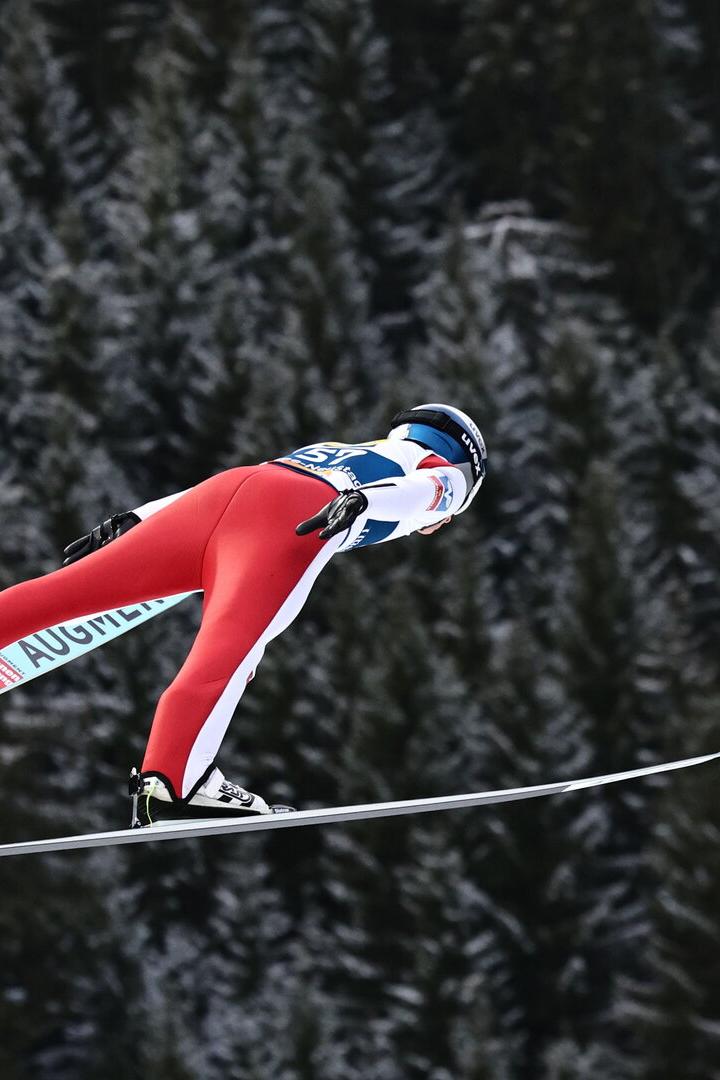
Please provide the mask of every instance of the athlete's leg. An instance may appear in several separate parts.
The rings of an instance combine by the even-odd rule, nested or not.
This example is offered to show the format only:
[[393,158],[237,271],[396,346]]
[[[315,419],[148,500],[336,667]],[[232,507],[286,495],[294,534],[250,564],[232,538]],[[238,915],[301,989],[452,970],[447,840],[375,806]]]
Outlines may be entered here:
[[0,649],[16,640],[64,621],[112,608],[202,588],[202,563],[207,542],[235,491],[254,470],[245,468],[228,470],[200,484],[105,547],[67,567],[19,584],[0,592]]
[[205,777],[214,760],[234,710],[263,653],[267,642],[284,630],[299,612],[316,578],[340,542],[340,538],[324,543],[315,534],[300,538],[295,535],[295,526],[328,502],[333,493],[324,482],[271,465],[260,466],[231,500],[206,549],[202,577],[205,599],[201,627],[182,670],[161,697],[151,731],[142,772],[158,772],[170,782],[177,797],[187,797]]

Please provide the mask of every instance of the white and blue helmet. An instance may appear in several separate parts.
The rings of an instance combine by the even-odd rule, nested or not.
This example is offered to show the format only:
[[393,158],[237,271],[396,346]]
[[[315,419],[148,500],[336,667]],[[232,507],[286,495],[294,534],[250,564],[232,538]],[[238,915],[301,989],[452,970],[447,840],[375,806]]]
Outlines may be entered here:
[[454,407],[437,403],[429,403],[398,413],[392,420],[389,438],[407,439],[418,443],[449,461],[460,466],[466,472],[468,480],[468,493],[459,513],[464,511],[477,493],[485,477],[487,457],[484,440],[478,427],[468,415]]

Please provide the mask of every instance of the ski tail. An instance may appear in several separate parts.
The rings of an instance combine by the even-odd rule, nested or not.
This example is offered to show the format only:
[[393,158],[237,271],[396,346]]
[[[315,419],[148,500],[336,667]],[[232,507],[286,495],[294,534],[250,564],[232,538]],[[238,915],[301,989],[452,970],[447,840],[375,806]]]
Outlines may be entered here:
[[134,627],[146,622],[180,603],[194,593],[187,592],[92,614],[79,620],[74,619],[34,633],[0,650],[0,695],[64,665],[122,635]]

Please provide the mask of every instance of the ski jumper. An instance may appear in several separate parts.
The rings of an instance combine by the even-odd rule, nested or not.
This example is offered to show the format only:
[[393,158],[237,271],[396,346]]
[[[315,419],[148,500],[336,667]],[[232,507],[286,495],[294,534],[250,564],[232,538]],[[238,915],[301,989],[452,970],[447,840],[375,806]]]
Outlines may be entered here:
[[[336,552],[383,542],[440,522],[460,509],[468,488],[464,472],[414,442],[384,440],[361,444],[323,443],[305,447],[273,462],[229,469],[189,489],[135,509],[141,522],[108,545],[63,568],[0,592],[0,649],[18,639],[76,617],[193,590],[204,592],[201,625],[184,665],[158,702],[142,767],[167,779],[178,797],[191,797],[208,775],[234,711],[269,642],[287,628],[300,611],[319,573]],[[294,532],[297,524],[316,513],[341,491],[361,487],[369,505],[350,528],[323,542],[316,533],[300,537]]]

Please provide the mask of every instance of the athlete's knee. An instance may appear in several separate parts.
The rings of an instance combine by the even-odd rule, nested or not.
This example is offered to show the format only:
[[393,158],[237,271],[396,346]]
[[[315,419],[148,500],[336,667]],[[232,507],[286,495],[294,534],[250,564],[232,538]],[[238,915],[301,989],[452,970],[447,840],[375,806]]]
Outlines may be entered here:
[[183,716],[189,713],[196,714],[205,710],[210,711],[228,681],[225,677],[210,680],[199,677],[196,672],[185,672],[181,671],[176,678],[165,690],[160,697],[159,706],[171,713],[176,713]]

